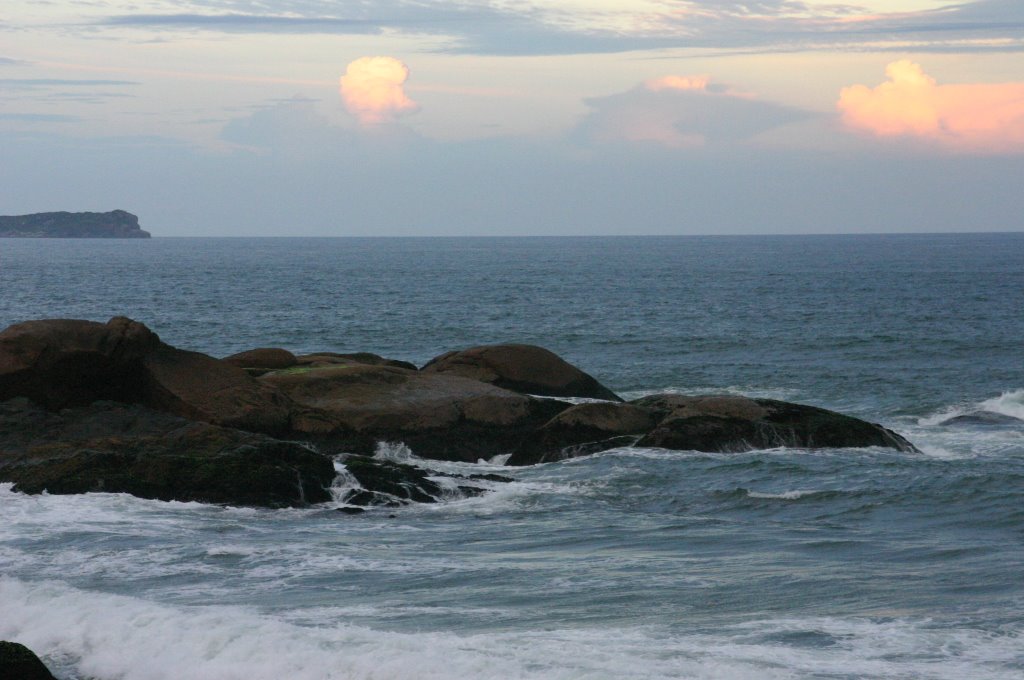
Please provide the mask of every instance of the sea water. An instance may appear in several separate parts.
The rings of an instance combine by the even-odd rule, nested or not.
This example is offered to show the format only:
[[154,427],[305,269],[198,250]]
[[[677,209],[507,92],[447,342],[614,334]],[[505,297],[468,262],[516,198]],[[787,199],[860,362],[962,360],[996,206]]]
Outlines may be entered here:
[[377,454],[442,471],[488,471],[515,478],[480,497],[344,516],[332,506],[277,511],[143,500],[124,495],[24,496],[0,484],[0,636],[30,645],[64,680],[200,680],[510,678],[885,678],[1024,678],[1024,423],[946,426],[949,417],[984,410],[1024,419],[1024,234],[966,235],[464,239],[154,239],[150,241],[3,240],[0,244],[0,326],[39,317],[106,319],[120,313],[144,322],[170,344],[219,356],[258,346],[281,346],[296,351],[372,351],[419,364],[444,351],[483,343],[526,342],[547,346],[627,398],[660,392],[745,394],[820,405],[881,423],[906,435],[923,453],[877,449],[769,450],[725,455],[633,448],[528,468],[505,468],[498,459],[473,465],[424,461],[398,443],[381,443]]

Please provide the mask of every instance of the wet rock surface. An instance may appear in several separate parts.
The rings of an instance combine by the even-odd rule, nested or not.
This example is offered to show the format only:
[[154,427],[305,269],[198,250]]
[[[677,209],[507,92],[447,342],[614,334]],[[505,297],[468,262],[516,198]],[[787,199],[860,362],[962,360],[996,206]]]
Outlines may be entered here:
[[0,481],[15,482],[15,489],[28,493],[73,494],[91,492],[123,492],[144,498],[269,507],[301,506],[330,500],[329,490],[335,474],[331,461],[300,443],[276,440],[259,434],[189,420],[136,405],[105,402],[53,412],[45,410],[24,398],[0,403]]
[[0,641],[0,680],[56,680],[38,656],[27,647],[19,643],[7,641]]
[[1013,427],[1024,426],[1024,419],[997,412],[983,410],[954,416],[943,421],[939,424],[943,426],[960,427]]
[[877,446],[909,451],[916,450],[906,439],[882,426],[816,407],[767,399],[758,399],[729,395],[691,396],[673,395],[655,395],[631,402],[636,406],[649,411],[658,421],[657,426],[638,441],[637,445],[673,449],[712,452],[735,452],[784,446],[802,448],[853,448]]

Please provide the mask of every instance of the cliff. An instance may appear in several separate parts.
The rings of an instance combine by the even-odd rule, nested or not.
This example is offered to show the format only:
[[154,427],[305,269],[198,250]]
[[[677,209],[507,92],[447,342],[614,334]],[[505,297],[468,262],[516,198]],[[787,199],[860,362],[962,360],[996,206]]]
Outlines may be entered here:
[[0,216],[0,237],[69,238],[150,238],[150,233],[140,228],[137,216],[122,210],[115,210],[107,213],[84,212],[77,213],[61,212],[41,213],[17,216]]

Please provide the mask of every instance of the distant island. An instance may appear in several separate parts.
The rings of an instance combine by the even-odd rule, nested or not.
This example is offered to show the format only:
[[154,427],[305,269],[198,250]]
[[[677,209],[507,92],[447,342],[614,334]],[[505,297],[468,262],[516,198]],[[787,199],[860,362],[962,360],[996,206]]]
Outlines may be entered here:
[[88,212],[53,212],[14,216],[0,216],[0,237],[17,238],[150,238],[152,234],[140,228],[138,217],[124,210],[116,210],[104,213]]

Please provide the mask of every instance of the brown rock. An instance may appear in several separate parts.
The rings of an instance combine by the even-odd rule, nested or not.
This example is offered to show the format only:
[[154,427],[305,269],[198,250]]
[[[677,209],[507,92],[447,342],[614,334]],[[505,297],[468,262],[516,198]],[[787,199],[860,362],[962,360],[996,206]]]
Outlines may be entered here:
[[593,378],[546,349],[537,346],[520,344],[503,344],[477,347],[460,351],[450,352],[433,359],[423,367],[422,372],[456,375],[492,384],[505,389],[528,394],[561,397],[578,397],[622,401],[620,398]]
[[293,416],[292,427],[296,435],[312,439],[328,451],[372,452],[378,441],[403,441],[418,455],[437,459],[473,461],[512,451],[527,434],[567,406],[563,403],[547,400],[538,400],[459,376],[427,374],[400,368],[357,364],[269,374],[261,378],[304,407]]
[[49,409],[88,404],[98,400],[138,403],[185,417],[222,425],[269,433],[287,431],[291,403],[269,386],[247,375],[244,370],[199,353],[182,351],[161,343],[157,335],[142,324],[123,317],[116,317],[106,324],[74,320],[54,320],[32,321],[12,326],[0,333],[0,401],[16,397],[27,397]]
[[272,434],[281,434],[288,430],[292,403],[274,388],[248,375],[244,370],[200,353],[183,351],[165,345],[143,357],[141,377],[144,387],[140,402],[153,408],[188,418],[230,427]]
[[157,335],[141,324],[123,317],[115,317],[106,324],[88,321],[62,319],[31,321],[10,326],[0,333],[0,401],[17,396],[26,396],[49,408],[86,404],[98,399],[120,399],[135,401],[140,398],[139,371],[143,357],[161,344]]
[[508,465],[529,465],[588,455],[604,450],[632,444],[638,439],[637,435],[645,434],[654,427],[655,421],[649,411],[630,404],[610,403],[587,403],[574,406],[557,415],[524,441],[518,450],[507,461]]
[[243,369],[264,369],[269,370],[284,369],[296,365],[297,361],[296,356],[287,350],[279,348],[258,348],[251,350],[245,351],[225,357],[222,361]]
[[314,354],[297,357],[298,366],[323,367],[334,365],[351,365],[356,364],[380,366],[388,366],[412,370],[416,370],[416,366],[408,362],[385,358],[379,355],[367,352],[347,353],[320,352]]

